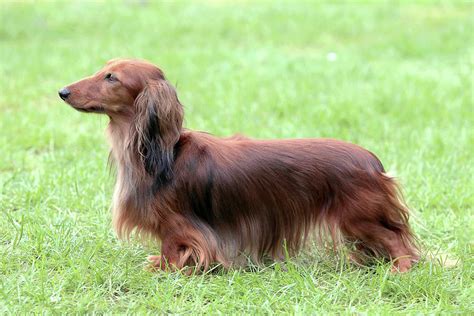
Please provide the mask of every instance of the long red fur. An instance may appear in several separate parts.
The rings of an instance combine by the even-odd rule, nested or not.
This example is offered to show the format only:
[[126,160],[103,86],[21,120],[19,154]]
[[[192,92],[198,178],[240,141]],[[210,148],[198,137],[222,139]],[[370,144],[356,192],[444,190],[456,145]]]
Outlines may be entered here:
[[239,136],[221,138],[205,133],[183,129],[183,109],[174,89],[165,79],[161,70],[150,63],[136,60],[113,60],[93,76],[70,85],[62,90],[62,98],[76,109],[87,112],[106,113],[110,118],[108,132],[111,145],[111,156],[117,167],[117,179],[113,201],[114,227],[120,237],[128,237],[133,231],[155,237],[161,241],[161,256],[152,256],[153,264],[159,268],[173,267],[179,269],[190,265],[205,270],[217,262],[225,267],[241,264],[245,255],[259,262],[263,257],[282,258],[286,252],[294,256],[314,232],[321,235],[327,233],[337,248],[348,242],[356,244],[356,259],[367,255],[392,259],[394,271],[407,271],[417,256],[415,240],[408,223],[409,213],[401,198],[397,184],[386,174],[380,161],[374,154],[356,145],[332,139],[257,140]]

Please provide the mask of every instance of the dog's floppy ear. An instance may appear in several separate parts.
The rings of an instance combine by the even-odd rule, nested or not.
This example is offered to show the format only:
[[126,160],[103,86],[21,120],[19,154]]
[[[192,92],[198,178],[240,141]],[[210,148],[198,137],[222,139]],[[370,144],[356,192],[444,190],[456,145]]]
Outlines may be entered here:
[[178,142],[182,128],[183,114],[183,109],[177,97],[175,89],[164,79],[159,79],[148,82],[135,100],[136,114],[132,135],[132,143],[139,156],[139,163],[142,163],[147,174],[153,177],[158,184],[162,184],[169,180],[172,176],[172,169],[174,158],[174,146]]

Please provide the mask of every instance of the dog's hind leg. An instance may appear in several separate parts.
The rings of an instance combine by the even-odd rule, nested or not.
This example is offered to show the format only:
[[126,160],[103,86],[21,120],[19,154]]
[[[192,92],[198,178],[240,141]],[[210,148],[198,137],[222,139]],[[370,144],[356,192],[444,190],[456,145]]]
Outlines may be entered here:
[[377,257],[382,257],[393,260],[392,272],[406,272],[411,268],[412,262],[418,259],[418,251],[415,239],[408,224],[408,210],[397,196],[395,191],[396,187],[395,183],[390,179],[386,177],[380,177],[375,179],[374,185],[370,187],[358,187],[350,196],[345,198],[336,211],[341,215],[339,218],[339,226],[343,234],[347,240],[354,241],[360,244],[359,246],[363,253],[373,254]]

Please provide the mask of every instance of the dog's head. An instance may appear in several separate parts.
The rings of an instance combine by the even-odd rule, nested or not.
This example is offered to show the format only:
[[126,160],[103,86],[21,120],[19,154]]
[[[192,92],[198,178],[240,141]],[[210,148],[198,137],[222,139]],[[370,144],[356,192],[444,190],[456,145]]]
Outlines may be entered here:
[[106,113],[112,116],[122,114],[129,114],[135,112],[132,106],[140,92],[144,91],[148,84],[158,84],[164,81],[164,76],[162,71],[154,65],[144,61],[124,59],[115,59],[108,62],[105,67],[93,75],[71,84],[59,90],[59,97],[76,109],[85,112]]
[[168,176],[173,155],[173,147],[179,139],[183,118],[183,109],[177,97],[175,89],[166,81],[163,72],[157,67],[145,61],[126,59],[115,59],[108,62],[105,67],[92,76],[88,77],[64,87],[58,92],[60,97],[75,109],[85,112],[104,113],[108,115],[112,122],[128,122],[130,127],[130,142],[138,153],[144,165],[146,171],[151,175]]

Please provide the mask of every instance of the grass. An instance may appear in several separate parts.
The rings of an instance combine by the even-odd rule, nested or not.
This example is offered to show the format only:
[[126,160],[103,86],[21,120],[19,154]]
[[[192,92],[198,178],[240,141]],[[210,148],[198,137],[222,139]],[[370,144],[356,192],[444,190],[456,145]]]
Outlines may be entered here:
[[[253,314],[283,313],[288,314],[365,314],[474,313],[473,261],[473,166],[474,141],[473,124],[474,8],[472,3],[372,4],[327,4],[311,2],[223,2],[219,1],[154,3],[128,1],[106,2],[2,2],[0,8],[0,314],[38,313],[61,314],[93,312],[102,313]],[[331,137],[355,142],[377,153],[388,169],[397,173],[412,211],[412,224],[425,249],[424,254],[447,254],[458,263],[452,267],[443,266],[438,259],[426,259],[406,275],[390,275],[387,263],[368,268],[358,268],[314,250],[306,255],[270,266],[187,277],[176,273],[151,273],[143,270],[145,255],[158,253],[156,245],[118,242],[111,229],[109,209],[113,180],[106,167],[107,149],[103,131],[108,121],[105,117],[74,112],[57,97],[57,89],[99,69],[107,60],[118,56],[144,58],[160,65],[177,88],[186,111],[186,126],[224,136],[239,132],[256,138]]]

